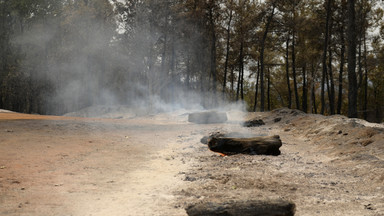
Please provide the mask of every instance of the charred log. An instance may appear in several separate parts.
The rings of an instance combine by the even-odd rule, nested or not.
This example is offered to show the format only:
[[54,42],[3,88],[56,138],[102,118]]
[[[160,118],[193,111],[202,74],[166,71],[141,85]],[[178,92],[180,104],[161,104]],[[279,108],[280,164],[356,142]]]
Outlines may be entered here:
[[264,122],[262,119],[253,119],[255,120],[250,120],[243,123],[244,127],[258,127],[266,124]]
[[191,113],[188,117],[188,121],[191,122],[199,124],[208,124],[219,123],[223,123],[227,121],[227,116],[225,112],[208,111],[208,112]]
[[223,216],[221,215],[230,216],[235,216],[239,215],[244,216],[253,216],[257,215],[270,216],[293,216],[295,212],[295,204],[287,201],[281,200],[255,200],[253,201],[241,201],[235,202],[215,203],[211,203],[211,202],[192,205],[186,208],[186,211],[189,216],[202,216],[200,215],[209,216]]
[[253,134],[244,133],[234,132],[226,133],[218,132],[214,132],[209,135],[202,138],[201,138],[200,142],[204,144],[208,144],[208,141],[212,138],[228,137],[235,138],[248,138],[255,137],[255,135]]
[[270,155],[278,156],[281,153],[279,149],[282,145],[281,138],[277,135],[273,136],[258,137],[248,138],[238,138],[218,137],[214,137],[208,140],[208,146],[211,151],[222,153],[227,155],[231,155],[240,153],[245,154]]

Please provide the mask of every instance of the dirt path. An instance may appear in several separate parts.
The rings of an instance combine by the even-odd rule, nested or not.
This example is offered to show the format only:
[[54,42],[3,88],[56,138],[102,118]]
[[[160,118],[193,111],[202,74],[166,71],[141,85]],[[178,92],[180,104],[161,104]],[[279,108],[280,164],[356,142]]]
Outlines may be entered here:
[[151,118],[129,121],[41,116],[37,116],[18,114],[0,113],[0,187],[1,191],[0,202],[0,215],[165,215],[180,215],[184,213],[183,209],[173,207],[170,203],[174,202],[173,190],[182,182],[177,176],[178,172],[187,166],[180,161],[174,161],[171,157],[173,147],[178,134],[184,131],[176,124],[167,122],[166,126],[161,122]]
[[[280,198],[292,201],[297,205],[297,215],[384,215],[384,171],[382,134],[363,127],[356,130],[369,134],[366,139],[354,138],[355,129],[342,126],[342,135],[335,131],[339,123],[316,116],[287,115],[278,123],[273,122],[279,115],[273,113],[255,114],[251,117],[263,118],[267,124],[257,128],[244,128],[240,125],[241,115],[230,116],[229,122],[225,124],[197,125],[186,122],[187,115],[183,113],[162,114],[128,119],[102,119],[29,115],[13,113],[0,113],[0,215],[137,215],[186,215],[184,208],[193,203],[212,201]],[[206,145],[199,142],[201,137],[215,131],[235,131],[260,135],[280,134],[283,143],[281,156],[243,155],[224,157],[208,150]],[[345,120],[335,119],[343,124]],[[366,147],[360,143],[370,143]]]

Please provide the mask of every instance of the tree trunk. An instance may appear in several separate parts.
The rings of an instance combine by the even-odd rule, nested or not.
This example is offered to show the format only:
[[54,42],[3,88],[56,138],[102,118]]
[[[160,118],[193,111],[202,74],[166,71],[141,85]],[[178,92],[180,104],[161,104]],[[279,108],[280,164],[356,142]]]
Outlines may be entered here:
[[197,62],[201,62],[199,66],[201,67],[196,70],[200,72],[200,92],[203,96],[204,90],[204,67],[205,69],[204,62],[204,58],[201,57],[204,55],[204,52],[202,51],[203,47],[204,46],[200,45],[198,50],[197,48],[195,52],[196,56]]
[[262,42],[262,46],[260,54],[260,89],[261,93],[260,106],[260,111],[263,112],[264,112],[265,102],[265,97],[264,80],[264,46]]
[[188,90],[192,89],[190,87],[190,82],[191,66],[191,62],[190,58],[191,58],[189,54],[188,55],[187,57],[186,68],[187,75],[186,80],[186,89]]
[[[9,43],[9,33],[8,20],[6,15],[7,7],[9,2],[6,1],[0,4],[1,8],[0,16],[1,14],[0,20],[1,24],[0,29],[1,34],[0,35],[1,36],[0,41],[1,52],[0,53],[0,59],[1,63],[0,67],[0,90],[5,82],[3,81],[6,71],[8,71],[7,66],[8,68],[7,57],[8,53],[10,44]],[[1,90],[0,92],[0,109],[5,108],[3,102],[3,98],[5,95],[4,96]]]
[[164,75],[166,74],[165,66],[166,58],[167,44],[167,40],[168,34],[167,36],[168,29],[167,31],[168,25],[168,14],[166,14],[165,19],[165,25],[164,30],[165,28],[164,35],[163,50],[161,60],[161,74]]
[[240,90],[241,75],[241,71],[239,68],[239,71],[237,83],[236,99],[237,102],[239,100]]
[[366,36],[364,33],[364,39],[363,37],[364,43],[364,67],[365,71],[364,84],[364,103],[363,108],[364,112],[363,116],[366,121],[368,117],[368,75],[367,58],[367,49],[366,40]]
[[270,78],[271,80],[270,71],[270,67],[268,67],[267,70],[267,80],[268,78],[267,87],[267,104],[268,102],[267,106],[269,112],[271,109],[270,91],[271,82]]
[[307,108],[308,110],[307,105],[308,105],[307,98],[308,98],[307,91],[308,93],[307,84],[306,67],[306,65],[304,65],[302,69],[303,77],[303,83],[302,100],[302,109],[306,114],[307,112]]
[[319,113],[318,112],[317,110],[316,97],[314,86],[313,85],[312,91],[312,95],[313,107],[313,111],[311,111],[315,114]]
[[286,77],[288,92],[288,108],[291,109],[292,105],[292,94],[290,85],[289,70],[289,34],[288,32],[286,43],[286,54],[285,58],[286,64]]
[[362,55],[362,49],[361,38],[359,38],[358,45],[358,52],[357,56],[358,56],[357,62],[358,68],[358,89],[360,89],[363,82],[363,78],[362,63],[362,59],[361,61]]
[[357,41],[358,45],[358,52],[357,56],[358,56],[357,62],[358,70],[358,89],[362,89],[361,88],[363,84],[363,71],[362,66],[363,68],[362,61],[362,50],[363,34],[365,34],[364,31],[364,22],[365,20],[363,10],[362,2],[359,2],[357,8],[358,6],[358,12],[357,10],[358,18],[357,25],[359,28],[357,37],[358,37]]
[[229,17],[229,21],[228,22],[226,31],[227,35],[226,48],[226,54],[224,68],[224,77],[222,89],[222,99],[225,100],[225,92],[227,79],[228,63],[229,59],[230,43],[230,29],[231,25],[232,17],[233,12],[232,9],[231,9]]
[[[242,54],[242,58],[240,66],[241,74],[241,100],[244,100],[244,57]],[[244,46],[245,45],[242,45],[242,50]]]
[[295,30],[293,30],[292,49],[292,72],[293,78],[294,90],[296,106],[296,109],[300,109],[300,105],[298,91],[297,83],[296,70],[296,66],[295,57],[296,59],[295,52]]
[[171,39],[172,43],[171,44],[171,56],[169,69],[170,69],[171,82],[170,91],[171,93],[170,98],[171,96],[170,101],[174,102],[176,100],[175,95],[176,76],[175,74],[176,60],[175,45],[175,41],[174,34]]
[[266,26],[261,43],[260,62],[261,68],[260,79],[261,97],[260,111],[263,112],[264,112],[265,102],[265,98],[264,79],[264,58],[265,42],[267,38],[268,30],[269,32],[269,27],[272,21],[274,14],[275,9],[275,5],[273,4],[271,13],[267,20]]
[[196,62],[200,62],[200,70],[199,68],[200,74],[200,82],[201,88],[200,86],[201,91],[200,95],[202,95],[201,99],[201,103],[203,107],[206,107],[206,103],[207,101],[205,96],[206,96],[207,89],[206,85],[207,87],[206,73],[207,73],[206,68],[207,68],[207,64],[205,60],[207,56],[205,51],[204,48],[209,46],[204,39],[203,41],[200,45],[200,48],[198,52],[197,53],[198,56],[197,57],[198,61]]
[[230,98],[234,99],[234,67],[232,64],[231,69],[231,91],[232,97]]
[[[362,29],[360,29],[358,37],[359,38],[357,42],[358,44],[358,49],[357,47],[358,52],[357,57],[357,67],[358,73],[357,71],[358,79],[357,85],[358,103],[359,110],[362,110],[363,102],[364,98],[362,97],[361,96],[362,90],[361,92],[363,81],[362,59],[362,41],[361,39]],[[359,95],[359,91],[360,93],[360,98]]]
[[348,117],[353,118],[357,118],[357,89],[356,66],[356,34],[355,11],[355,0],[348,0],[348,56],[348,79],[349,83],[348,90]]
[[[329,43],[328,41],[329,46],[328,50],[329,54],[328,59],[328,71],[330,83],[330,91],[329,98],[330,110],[330,114],[333,115],[335,114],[335,93],[334,82],[332,64],[333,57],[332,52],[332,41],[331,43],[332,37],[332,28],[333,24],[332,19],[332,15],[330,15],[329,32]],[[332,14],[332,10],[330,13]],[[332,6],[331,7],[332,9]]]
[[[326,75],[325,78],[326,87],[327,91],[328,99],[331,98],[330,84],[329,84],[330,82],[328,73],[328,69],[327,72],[325,75]],[[325,109],[325,112],[328,112],[330,115],[330,109],[329,111],[327,106]]]
[[382,99],[383,98],[379,96],[382,95],[381,91],[378,86],[374,85],[373,88],[374,99],[375,105],[375,121],[378,123],[382,122],[382,109],[380,103],[380,102]]
[[253,111],[256,112],[257,104],[259,84],[260,68],[260,61],[258,61],[257,64],[257,74],[255,88],[255,98]]
[[326,13],[326,20],[325,33],[323,53],[322,66],[323,70],[322,73],[321,92],[321,114],[324,115],[325,111],[325,81],[327,74],[327,50],[329,43],[328,41],[329,37],[329,22],[331,14],[331,1],[333,0],[327,0]]
[[332,52],[330,47],[329,50],[329,60],[328,64],[329,70],[330,88],[329,100],[330,106],[330,114],[333,115],[335,114],[335,96],[334,82],[332,66]]
[[[152,96],[154,91],[153,74],[153,65],[154,67],[153,55],[154,51],[153,50],[153,43],[152,41],[150,42],[149,51],[148,63],[147,80],[148,88],[147,99],[148,99]],[[150,109],[152,108],[153,104],[152,105],[152,100],[148,100]],[[152,32],[151,30],[150,32]]]
[[213,95],[213,104],[217,104],[216,90],[217,86],[216,66],[216,36],[214,20],[213,15],[213,6],[214,2],[215,1],[211,0],[210,15],[211,36],[211,57],[210,68],[210,72],[212,76],[212,88],[211,88]]
[[313,110],[311,110],[311,112],[317,114],[317,106],[316,102],[315,85],[315,81],[314,83],[315,77],[315,67],[313,63],[312,65],[311,73],[312,79],[312,84],[311,82],[312,88],[311,92],[312,104]]
[[241,42],[240,46],[240,50],[238,66],[239,70],[238,81],[237,86],[236,101],[240,100],[239,99],[240,94],[242,94],[243,87],[242,85],[243,79],[242,81],[243,76],[242,75],[243,59],[243,42]]
[[[341,114],[342,103],[343,97],[342,98],[343,92],[343,74],[345,59],[345,43],[344,26],[344,22],[342,22],[340,28],[340,35],[341,43],[340,60],[339,79],[338,99],[337,112],[337,114]],[[341,11],[344,12],[344,9]],[[343,5],[342,7],[344,8]]]

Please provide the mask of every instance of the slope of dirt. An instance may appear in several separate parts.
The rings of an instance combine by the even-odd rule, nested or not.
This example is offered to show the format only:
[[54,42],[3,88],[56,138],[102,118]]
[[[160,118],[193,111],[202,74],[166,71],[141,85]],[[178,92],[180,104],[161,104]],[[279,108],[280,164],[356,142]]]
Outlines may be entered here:
[[[184,111],[140,117],[122,113],[130,118],[112,119],[47,116],[0,112],[0,215],[186,215],[185,208],[194,203],[280,198],[295,202],[297,215],[384,215],[384,126],[338,116],[326,117],[318,115],[308,115],[296,110],[281,109],[270,112],[246,114],[241,112],[229,112],[229,122],[222,124],[199,125],[187,122],[188,114]],[[278,134],[283,141],[282,154],[278,156],[246,155],[241,154],[223,157],[209,150],[205,144],[199,143],[202,137],[216,131],[229,132],[238,132],[263,136]],[[263,120],[266,124],[260,127],[243,128],[241,122],[255,118]],[[113,118],[121,116],[114,112]]]

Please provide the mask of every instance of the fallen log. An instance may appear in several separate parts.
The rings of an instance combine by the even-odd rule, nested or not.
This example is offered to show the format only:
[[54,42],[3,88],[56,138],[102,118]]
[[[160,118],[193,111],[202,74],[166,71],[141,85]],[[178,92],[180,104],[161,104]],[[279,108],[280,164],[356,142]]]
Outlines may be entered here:
[[287,201],[281,200],[255,200],[251,201],[245,201],[218,203],[210,203],[212,202],[198,204],[189,206],[186,209],[187,214],[190,216],[202,216],[200,215],[209,216],[223,216],[221,215],[230,216],[236,216],[238,215],[245,216],[293,216],[295,213],[295,204]]
[[210,150],[228,155],[231,155],[240,153],[247,154],[268,155],[272,155],[276,156],[280,154],[280,150],[279,149],[282,145],[281,138],[277,135],[273,136],[269,136],[246,138],[241,138],[219,137],[214,137],[208,140],[208,146]]
[[207,111],[208,112],[190,113],[188,117],[188,121],[191,122],[199,124],[208,124],[219,123],[223,123],[227,121],[227,115],[225,112]]

